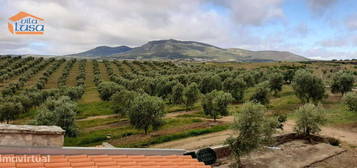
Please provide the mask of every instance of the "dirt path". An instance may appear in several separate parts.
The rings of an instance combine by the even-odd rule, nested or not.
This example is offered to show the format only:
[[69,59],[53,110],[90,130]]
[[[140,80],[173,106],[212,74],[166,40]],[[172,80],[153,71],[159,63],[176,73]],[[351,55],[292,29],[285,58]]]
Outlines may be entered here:
[[105,115],[93,116],[77,120],[78,121],[85,121],[99,119],[104,119],[109,118],[116,117],[119,115],[115,114],[110,114],[112,115]]
[[194,110],[190,111],[180,111],[167,113],[165,116],[165,118],[171,118],[179,116],[179,115],[190,114],[195,113],[200,111],[198,110]]
[[[354,132],[346,130],[339,128],[334,128],[326,126],[327,127],[322,127],[320,134],[320,135],[332,137],[336,138],[347,143],[351,145],[357,145],[357,132]],[[284,128],[284,132],[288,133],[293,131],[295,124],[295,122],[291,120],[289,120],[285,123]]]
[[[164,118],[172,118],[176,117],[180,115],[187,114],[191,114],[199,111],[195,110],[192,110],[194,111],[182,111],[167,113]],[[77,120],[78,121],[85,121],[89,120],[102,119],[114,117],[115,117],[119,116],[116,114],[113,114],[109,115],[103,115],[93,116]],[[219,121],[223,121],[225,120],[221,120]]]
[[97,90],[94,81],[93,83],[94,77],[93,66],[93,62],[92,60],[88,60],[86,64],[85,70],[86,72],[85,87],[85,92],[83,96],[82,97],[79,102],[82,103],[90,103],[97,102],[101,101],[99,94]]
[[188,138],[177,140],[164,143],[150,146],[150,148],[175,148],[191,150],[206,147],[219,145],[223,143],[231,134],[232,136],[232,132],[231,130],[227,130],[225,131],[217,132],[209,134],[202,135]]
[[[173,141],[168,142],[151,146],[149,147],[156,148],[175,148],[192,150],[193,149],[198,149],[204,147],[208,147],[218,145],[224,143],[225,139],[232,135],[233,132],[231,130],[228,130],[209,134],[192,137]],[[352,145],[357,145],[357,133],[341,129],[329,127],[322,127],[321,135],[332,137],[336,138],[342,141]],[[284,126],[284,131],[278,133],[292,133],[295,125],[295,123],[293,120],[288,120]],[[217,120],[219,121],[228,122],[233,122],[233,116],[227,116]]]

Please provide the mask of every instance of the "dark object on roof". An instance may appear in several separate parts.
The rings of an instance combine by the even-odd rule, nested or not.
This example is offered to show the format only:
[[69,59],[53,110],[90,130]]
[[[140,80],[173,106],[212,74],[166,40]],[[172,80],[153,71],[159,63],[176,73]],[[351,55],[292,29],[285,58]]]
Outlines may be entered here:
[[197,151],[196,156],[197,154],[197,159],[202,162],[203,162],[207,165],[210,165],[215,163],[217,159],[217,158],[216,154],[214,150],[210,148],[203,148],[205,149],[201,149]]

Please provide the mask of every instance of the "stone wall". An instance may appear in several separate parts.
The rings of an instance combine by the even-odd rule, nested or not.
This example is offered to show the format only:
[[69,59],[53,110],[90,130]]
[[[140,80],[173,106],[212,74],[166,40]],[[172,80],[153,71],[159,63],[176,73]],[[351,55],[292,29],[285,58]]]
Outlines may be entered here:
[[64,140],[64,130],[57,126],[42,126],[20,125],[0,124],[0,146],[15,146],[38,147],[62,147]]

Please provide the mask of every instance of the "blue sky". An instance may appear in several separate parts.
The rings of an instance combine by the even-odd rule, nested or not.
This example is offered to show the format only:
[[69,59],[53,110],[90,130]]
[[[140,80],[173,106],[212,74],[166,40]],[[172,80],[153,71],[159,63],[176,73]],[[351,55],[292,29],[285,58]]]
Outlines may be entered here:
[[[167,39],[190,40],[203,42],[227,48],[240,48],[254,50],[271,50],[290,51],[310,58],[325,59],[346,59],[357,58],[357,2],[350,0],[195,0],[144,0],[140,1],[122,0],[84,0],[80,1],[62,0],[51,0],[47,1],[33,0],[22,1],[0,0],[0,27],[0,54],[34,54],[57,55],[68,54],[83,51],[100,45],[117,46],[121,45],[138,46],[152,40]],[[21,10],[45,19],[45,35],[41,36],[27,35],[11,35],[7,30],[7,19]]]

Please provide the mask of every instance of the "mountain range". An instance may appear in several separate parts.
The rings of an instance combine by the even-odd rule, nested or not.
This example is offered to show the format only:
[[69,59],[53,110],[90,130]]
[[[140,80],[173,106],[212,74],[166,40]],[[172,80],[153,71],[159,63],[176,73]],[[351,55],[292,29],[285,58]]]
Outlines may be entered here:
[[221,48],[213,45],[192,41],[182,41],[171,39],[167,40],[163,40],[151,41],[141,46],[132,48],[125,46],[112,47],[104,46],[97,47],[93,49],[75,54],[67,55],[65,56],[76,57],[94,58],[107,59],[198,59],[202,60],[225,61],[255,62],[287,61],[308,61],[309,59],[293,53],[285,51],[254,51],[236,48]]

